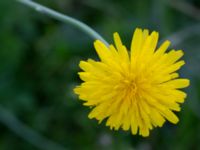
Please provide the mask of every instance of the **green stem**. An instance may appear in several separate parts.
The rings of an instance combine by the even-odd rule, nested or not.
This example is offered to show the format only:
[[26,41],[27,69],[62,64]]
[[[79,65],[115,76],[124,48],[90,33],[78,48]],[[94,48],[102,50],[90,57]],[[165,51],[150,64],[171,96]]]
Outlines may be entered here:
[[20,137],[34,146],[38,149],[43,150],[67,150],[66,148],[61,145],[58,144],[45,137],[29,127],[16,118],[14,115],[1,105],[0,106],[0,123],[3,124],[9,129],[13,132],[18,136]]
[[95,31],[90,27],[82,22],[71,17],[64,15],[53,10],[39,4],[30,0],[17,0],[17,1],[22,3],[32,8],[41,13],[43,13],[56,19],[65,23],[70,24],[78,28],[86,33],[91,37],[96,40],[100,40],[108,46],[109,44]]

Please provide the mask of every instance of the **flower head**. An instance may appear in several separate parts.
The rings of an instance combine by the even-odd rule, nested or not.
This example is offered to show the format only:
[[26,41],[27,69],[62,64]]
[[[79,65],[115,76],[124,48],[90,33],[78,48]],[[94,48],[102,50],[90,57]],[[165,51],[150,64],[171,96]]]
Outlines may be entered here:
[[105,44],[98,40],[94,42],[95,49],[101,61],[97,61],[90,59],[80,62],[80,67],[83,71],[79,72],[80,78],[84,81],[81,85],[76,87],[74,90],[81,100],[85,101],[84,105],[89,106],[92,110],[89,115],[89,118],[95,118],[100,122],[107,118],[106,125],[113,129],[117,130],[121,128],[124,130],[131,130],[132,134],[136,134],[138,133],[143,136],[149,136],[149,131],[155,127],[162,127],[166,119],[167,120],[175,124],[179,121],[178,117],[174,114],[174,111],[180,111],[180,103],[183,103],[186,95],[181,89],[186,87],[190,84],[188,79],[179,78],[179,75],[176,71],[186,63],[182,60],[178,60],[183,56],[183,50],[173,50],[166,52],[171,42],[166,41],[158,48],[156,48],[158,40],[158,32],[153,31],[150,35],[148,30],[142,30],[137,28],[134,33],[130,49],[130,53],[122,43],[118,33],[114,33],[114,38],[115,46],[111,45],[108,48]]

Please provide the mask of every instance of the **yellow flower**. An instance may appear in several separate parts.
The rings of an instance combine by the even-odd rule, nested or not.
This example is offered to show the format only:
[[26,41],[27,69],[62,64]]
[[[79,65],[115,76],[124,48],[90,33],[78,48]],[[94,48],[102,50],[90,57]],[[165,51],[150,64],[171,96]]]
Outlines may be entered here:
[[186,95],[181,89],[189,86],[189,79],[178,78],[179,74],[175,72],[186,63],[182,60],[178,60],[183,56],[183,50],[173,50],[166,52],[171,42],[166,41],[158,48],[156,48],[158,40],[158,32],[153,31],[150,35],[148,30],[143,30],[137,28],[134,33],[130,49],[130,53],[122,43],[118,34],[119,33],[114,33],[115,48],[112,44],[108,48],[105,44],[98,40],[94,42],[95,49],[101,61],[97,61],[90,59],[80,62],[80,67],[84,72],[79,72],[80,78],[84,81],[81,85],[76,87],[73,91],[78,95],[81,100],[85,101],[84,105],[93,109],[89,115],[90,119],[95,118],[100,122],[105,119],[107,119],[106,126],[110,126],[111,129],[119,130],[121,126],[122,130],[127,130],[131,129],[132,134],[136,135],[139,131],[139,135],[145,136],[149,136],[149,131],[155,127],[162,127],[166,119],[175,125],[179,120],[173,111],[180,111],[180,107],[179,103],[183,103]]

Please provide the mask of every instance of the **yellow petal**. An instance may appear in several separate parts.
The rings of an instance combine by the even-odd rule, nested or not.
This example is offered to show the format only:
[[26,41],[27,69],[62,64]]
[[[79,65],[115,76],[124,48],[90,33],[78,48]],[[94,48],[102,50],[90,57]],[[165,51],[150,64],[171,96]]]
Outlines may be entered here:
[[190,82],[188,79],[174,79],[176,80],[172,80],[165,83],[163,83],[163,87],[164,86],[171,89],[172,88],[173,89],[177,89],[184,88],[189,86]]

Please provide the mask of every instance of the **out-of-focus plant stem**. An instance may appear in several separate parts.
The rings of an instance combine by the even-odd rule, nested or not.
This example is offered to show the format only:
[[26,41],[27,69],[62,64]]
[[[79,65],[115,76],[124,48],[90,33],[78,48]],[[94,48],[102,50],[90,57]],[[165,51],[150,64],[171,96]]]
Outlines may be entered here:
[[196,7],[190,4],[189,2],[180,0],[165,0],[164,2],[168,5],[177,10],[188,16],[197,20],[200,21],[200,9],[199,9]]
[[12,131],[17,135],[37,148],[43,150],[67,150],[66,148],[48,139],[41,135],[37,132],[27,126],[19,120],[11,113],[5,108],[0,105],[0,123],[4,124],[6,127]]
[[180,44],[184,42],[186,40],[192,36],[197,35],[199,35],[200,33],[200,23],[196,23],[198,24],[191,25],[184,28],[174,33],[160,41],[162,42],[166,40],[174,41],[171,43],[171,47],[175,47]]
[[101,37],[103,36],[101,36],[95,31],[90,27],[82,22],[78,20],[63,14],[57,12],[44,6],[41,6],[43,5],[37,3],[30,0],[17,0],[17,1],[26,5],[32,8],[41,13],[45,14],[65,23],[69,24],[78,28],[86,33],[91,37],[96,40],[98,39],[99,40],[106,44],[108,46],[109,44],[104,40],[105,39]]

